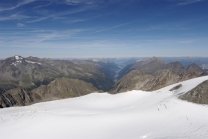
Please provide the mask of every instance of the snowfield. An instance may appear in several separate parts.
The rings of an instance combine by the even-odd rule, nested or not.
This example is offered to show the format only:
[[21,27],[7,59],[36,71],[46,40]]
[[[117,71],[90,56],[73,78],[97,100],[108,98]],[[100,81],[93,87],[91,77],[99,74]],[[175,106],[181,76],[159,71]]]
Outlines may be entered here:
[[[177,96],[190,90],[202,82],[208,80],[208,76],[202,77],[186,81],[169,86],[153,92],[137,91],[133,91],[112,95],[105,93],[94,93],[77,98],[73,98],[36,104],[24,107],[16,107],[0,109],[0,135],[2,139],[208,139],[208,105],[200,105],[184,101],[177,99]],[[182,84],[182,88],[172,92],[168,91],[178,84]]]

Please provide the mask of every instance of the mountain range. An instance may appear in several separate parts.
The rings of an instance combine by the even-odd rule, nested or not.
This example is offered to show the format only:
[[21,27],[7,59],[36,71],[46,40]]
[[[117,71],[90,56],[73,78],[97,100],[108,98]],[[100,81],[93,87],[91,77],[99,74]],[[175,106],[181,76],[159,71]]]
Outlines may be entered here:
[[161,88],[175,83],[193,78],[202,76],[207,74],[204,70],[197,65],[196,64],[192,64],[186,67],[185,67],[179,62],[174,62],[168,63],[158,58],[154,57],[149,59],[144,60],[140,60],[135,62],[130,65],[127,66],[122,70],[119,72],[120,80],[116,82],[116,83],[111,91],[113,93],[124,92],[130,90],[138,90],[151,91],[156,90]]
[[156,57],[145,59],[140,59],[136,61],[133,59],[126,59],[122,62],[118,60],[114,62],[112,59],[107,61],[102,59],[98,60],[93,59],[81,60],[56,60],[45,58],[29,57],[25,58],[20,56],[13,56],[0,61],[0,107],[23,106],[33,104],[39,102],[47,101],[80,96],[95,92],[108,92],[113,94],[123,92],[130,90],[139,90],[152,91],[182,81],[201,76],[207,75],[206,71],[194,63],[185,67],[179,62],[174,62],[168,63]]

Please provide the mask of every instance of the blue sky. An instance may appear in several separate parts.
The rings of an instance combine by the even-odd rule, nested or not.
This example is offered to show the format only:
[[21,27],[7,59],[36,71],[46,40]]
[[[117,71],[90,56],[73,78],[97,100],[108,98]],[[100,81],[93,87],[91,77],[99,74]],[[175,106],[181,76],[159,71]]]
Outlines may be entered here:
[[45,57],[55,58],[84,57],[122,57],[167,56],[208,56],[208,0],[0,0],[0,58],[4,58],[15,55]]

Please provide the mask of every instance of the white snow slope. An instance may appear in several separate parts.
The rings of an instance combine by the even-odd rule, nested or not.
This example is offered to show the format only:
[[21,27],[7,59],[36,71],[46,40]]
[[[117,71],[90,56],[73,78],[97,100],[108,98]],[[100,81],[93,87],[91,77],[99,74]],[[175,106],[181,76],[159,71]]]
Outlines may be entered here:
[[208,105],[199,105],[180,100],[176,96],[193,88],[202,82],[208,80],[208,76],[206,76],[182,82],[182,88],[174,92],[167,91],[178,84],[175,84],[153,92],[134,91],[113,95],[105,93],[100,94],[98,93],[94,93],[81,97],[41,103],[24,107],[16,107],[0,109],[0,138],[5,139],[208,139]]

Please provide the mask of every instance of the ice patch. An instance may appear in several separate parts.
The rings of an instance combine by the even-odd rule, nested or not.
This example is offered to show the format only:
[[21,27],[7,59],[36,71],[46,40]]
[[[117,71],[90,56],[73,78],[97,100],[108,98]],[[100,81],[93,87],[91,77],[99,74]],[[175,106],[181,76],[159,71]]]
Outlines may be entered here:
[[41,65],[41,63],[31,61],[25,60],[27,62],[32,64],[36,64],[34,63]]
[[15,63],[10,64],[16,66],[18,64]]

